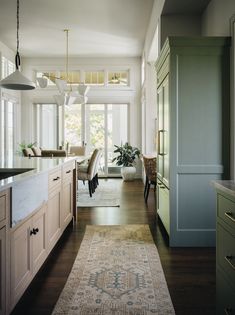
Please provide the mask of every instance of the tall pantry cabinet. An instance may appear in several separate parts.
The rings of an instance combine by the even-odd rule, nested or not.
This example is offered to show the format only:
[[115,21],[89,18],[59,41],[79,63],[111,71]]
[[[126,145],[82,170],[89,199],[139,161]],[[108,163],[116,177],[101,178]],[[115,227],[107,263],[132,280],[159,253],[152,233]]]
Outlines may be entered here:
[[169,246],[215,246],[216,213],[215,196],[211,181],[229,177],[229,148],[230,144],[229,131],[230,120],[229,115],[230,100],[229,95],[229,85],[230,39],[222,37],[202,37],[198,38],[170,37],[166,40],[156,64],[157,80],[157,150],[158,154],[157,161],[157,212],[169,236]]

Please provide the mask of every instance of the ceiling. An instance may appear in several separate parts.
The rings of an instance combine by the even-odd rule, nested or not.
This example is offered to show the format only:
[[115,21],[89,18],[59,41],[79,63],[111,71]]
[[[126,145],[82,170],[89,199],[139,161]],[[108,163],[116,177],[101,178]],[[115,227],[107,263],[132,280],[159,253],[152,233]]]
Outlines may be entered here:
[[[153,5],[153,0],[42,0],[21,0],[20,5],[20,55],[26,57],[59,57],[65,55],[66,39],[63,29],[70,28],[69,37],[69,56],[90,57],[128,57],[141,56],[145,37]],[[0,0],[0,40],[10,48],[15,51],[16,47],[16,0]]]

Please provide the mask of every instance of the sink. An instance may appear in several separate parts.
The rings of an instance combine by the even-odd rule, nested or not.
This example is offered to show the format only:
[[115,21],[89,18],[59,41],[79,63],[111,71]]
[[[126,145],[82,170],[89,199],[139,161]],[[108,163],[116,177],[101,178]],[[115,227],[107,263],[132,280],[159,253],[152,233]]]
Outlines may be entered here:
[[21,174],[35,169],[31,168],[0,168],[0,180],[5,179],[9,177]]

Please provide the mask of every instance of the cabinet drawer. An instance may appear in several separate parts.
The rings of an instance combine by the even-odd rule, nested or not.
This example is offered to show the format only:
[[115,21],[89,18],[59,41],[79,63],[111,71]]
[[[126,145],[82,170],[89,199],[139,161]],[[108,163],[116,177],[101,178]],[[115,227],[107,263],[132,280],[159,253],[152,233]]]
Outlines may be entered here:
[[219,194],[218,195],[218,200],[217,198],[218,206],[218,216],[230,226],[235,229],[235,203],[229,199]]
[[231,283],[235,283],[235,237],[228,232],[225,228],[218,223],[217,226],[217,262],[219,265],[224,271],[228,276],[231,281]]
[[49,173],[49,190],[52,190],[56,188],[61,185],[61,169],[59,169],[55,171]]
[[62,171],[63,176],[63,180],[72,179],[74,164],[74,162],[70,162],[72,163],[68,163],[63,166]]
[[231,287],[223,276],[218,270],[216,280],[217,284],[216,287],[216,313],[219,315],[235,315],[235,292],[233,288]]

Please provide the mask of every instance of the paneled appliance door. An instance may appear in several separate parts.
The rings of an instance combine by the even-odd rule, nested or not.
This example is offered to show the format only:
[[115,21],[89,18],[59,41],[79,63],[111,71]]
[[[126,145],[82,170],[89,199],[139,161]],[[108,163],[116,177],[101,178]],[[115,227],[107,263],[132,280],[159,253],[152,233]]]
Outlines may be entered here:
[[159,87],[157,92],[158,114],[158,129],[157,150],[158,154],[157,161],[157,175],[160,180],[169,188],[169,85],[168,74]]

